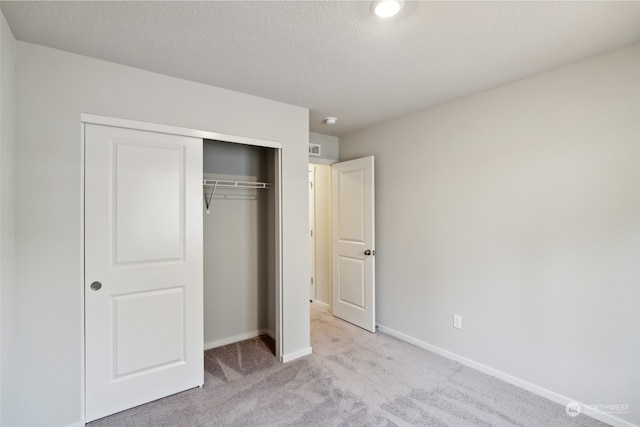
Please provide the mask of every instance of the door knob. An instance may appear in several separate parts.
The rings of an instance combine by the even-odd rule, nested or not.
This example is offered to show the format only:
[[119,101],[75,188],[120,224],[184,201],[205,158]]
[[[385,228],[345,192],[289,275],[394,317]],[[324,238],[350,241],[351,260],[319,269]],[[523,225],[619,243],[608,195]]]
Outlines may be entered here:
[[95,291],[97,291],[101,289],[102,285],[99,281],[95,281],[91,283],[90,288]]
[[375,255],[375,250],[373,251],[368,249],[364,251],[364,255],[368,256],[373,255]]

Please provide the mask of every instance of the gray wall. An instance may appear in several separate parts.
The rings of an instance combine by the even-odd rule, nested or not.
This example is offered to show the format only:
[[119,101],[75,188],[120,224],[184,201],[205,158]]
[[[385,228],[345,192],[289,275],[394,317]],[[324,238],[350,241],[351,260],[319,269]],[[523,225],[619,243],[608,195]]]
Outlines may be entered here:
[[[309,143],[318,144],[321,146],[321,156],[309,156],[309,163],[331,163],[339,160],[339,138],[334,136],[311,132],[309,132]],[[328,160],[331,162],[324,162]]]
[[[204,213],[204,340],[206,348],[241,339],[267,331],[274,335],[275,296],[273,290],[274,281],[269,274],[274,272],[267,263],[274,260],[268,256],[274,250],[273,231],[273,214],[267,211],[275,205],[267,199],[275,197],[273,189],[236,192],[219,188],[211,201],[209,213]],[[227,143],[218,141],[205,141],[203,157],[205,178],[250,181],[273,182],[274,149]]]
[[15,289],[14,262],[15,240],[14,229],[15,225],[14,210],[15,198],[14,187],[15,167],[15,66],[16,42],[3,15],[0,20],[0,425],[9,425],[9,417],[12,397],[11,386],[9,381],[12,363],[12,355],[10,351],[15,345],[15,332],[12,327],[15,322],[14,316],[15,300]]
[[17,50],[16,194],[16,321],[13,326],[17,339],[13,354],[18,363],[13,368],[14,386],[12,390],[14,425],[39,425],[62,426],[80,421],[81,413],[82,324],[81,277],[81,170],[80,113],[88,113],[278,141],[282,143],[283,206],[283,314],[285,321],[282,343],[284,355],[306,350],[309,346],[309,324],[308,289],[305,285],[308,274],[307,239],[307,220],[308,110],[293,106],[76,55],[18,41]]
[[[640,424],[640,175],[640,44],[634,46],[357,132],[339,139],[341,161],[372,154],[376,156],[377,296],[377,322],[382,325],[582,403],[629,403],[631,412],[618,417]],[[463,330],[452,329],[452,314],[463,316]]]

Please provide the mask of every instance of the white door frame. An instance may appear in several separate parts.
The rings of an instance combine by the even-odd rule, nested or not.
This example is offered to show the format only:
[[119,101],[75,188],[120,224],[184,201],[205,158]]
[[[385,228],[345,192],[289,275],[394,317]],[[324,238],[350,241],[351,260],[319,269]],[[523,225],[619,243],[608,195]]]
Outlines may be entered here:
[[[85,168],[85,124],[90,123],[94,124],[148,131],[228,142],[246,145],[271,148],[276,149],[275,181],[274,185],[275,205],[275,224],[276,264],[275,273],[276,287],[275,291],[276,331],[276,356],[279,360],[283,361],[282,348],[283,327],[282,304],[282,147],[281,142],[193,129],[146,122],[81,113],[80,117],[81,131],[80,200],[80,252],[81,258],[80,285],[81,315],[80,319],[81,349],[81,360],[85,361],[85,327],[84,323],[85,315],[85,246],[84,242],[85,226],[84,220],[85,186],[84,182]],[[81,382],[80,386],[81,406],[81,419],[83,423],[86,417],[85,410],[85,365],[81,363]]]
[[309,213],[310,243],[309,247],[310,255],[310,298],[311,302],[315,302],[317,296],[316,285],[316,238],[315,215],[316,204],[315,199],[316,199],[315,192],[315,173],[316,169],[315,166],[310,164],[309,167]]

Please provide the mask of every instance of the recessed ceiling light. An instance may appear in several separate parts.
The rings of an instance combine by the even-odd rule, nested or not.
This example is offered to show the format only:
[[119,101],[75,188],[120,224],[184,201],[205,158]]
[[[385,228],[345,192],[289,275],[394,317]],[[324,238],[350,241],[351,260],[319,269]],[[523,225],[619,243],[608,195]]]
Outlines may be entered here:
[[401,5],[399,1],[395,0],[385,0],[374,3],[373,8],[374,13],[379,17],[384,18],[389,18],[394,16],[401,10]]
[[332,125],[336,123],[338,118],[329,116],[330,117],[325,117],[323,120],[324,123],[328,125]]

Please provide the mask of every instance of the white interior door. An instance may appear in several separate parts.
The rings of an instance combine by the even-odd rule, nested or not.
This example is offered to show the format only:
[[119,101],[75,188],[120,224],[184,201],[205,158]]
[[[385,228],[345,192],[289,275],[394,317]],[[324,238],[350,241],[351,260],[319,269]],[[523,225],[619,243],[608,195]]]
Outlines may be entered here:
[[203,296],[202,139],[90,124],[85,125],[85,304],[86,422],[91,421],[138,405],[203,384]]
[[374,156],[338,163],[332,165],[332,254],[333,284],[332,307],[334,315],[363,328],[371,332],[375,332],[375,256],[374,201]]
[[309,174],[309,233],[310,275],[310,301],[316,301],[316,288],[315,273],[316,265],[315,220],[315,168],[310,165]]

